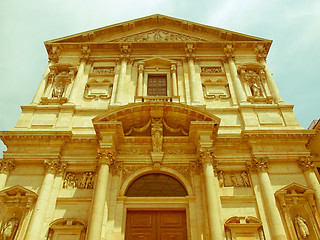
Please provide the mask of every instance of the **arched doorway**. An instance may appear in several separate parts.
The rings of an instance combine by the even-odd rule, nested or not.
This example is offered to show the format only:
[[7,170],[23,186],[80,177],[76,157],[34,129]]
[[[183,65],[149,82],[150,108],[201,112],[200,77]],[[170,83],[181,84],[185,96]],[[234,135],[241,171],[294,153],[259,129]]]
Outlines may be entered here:
[[[169,206],[165,209],[127,209],[126,229],[125,240],[131,240],[140,239],[149,240],[180,239],[182,240],[187,239],[186,209],[167,209],[171,207]],[[150,173],[139,177],[130,184],[125,194],[127,197],[140,198],[149,198],[151,202],[155,198],[175,198],[179,197],[183,198],[188,195],[184,186],[175,178],[166,174],[160,173]]]

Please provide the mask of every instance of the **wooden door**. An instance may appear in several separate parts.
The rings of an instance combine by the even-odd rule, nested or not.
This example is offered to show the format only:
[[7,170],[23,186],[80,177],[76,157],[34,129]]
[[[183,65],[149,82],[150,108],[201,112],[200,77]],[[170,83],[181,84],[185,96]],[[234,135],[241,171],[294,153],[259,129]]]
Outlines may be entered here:
[[127,215],[126,228],[126,240],[187,240],[186,221],[186,216],[185,211],[128,211]]

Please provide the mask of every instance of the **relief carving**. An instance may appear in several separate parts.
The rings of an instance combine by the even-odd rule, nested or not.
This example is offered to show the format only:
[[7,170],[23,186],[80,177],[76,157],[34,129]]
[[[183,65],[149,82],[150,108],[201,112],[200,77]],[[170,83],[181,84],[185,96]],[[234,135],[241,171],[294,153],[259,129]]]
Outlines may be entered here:
[[114,74],[114,67],[94,67],[93,71],[92,72],[92,73],[97,74]]
[[162,118],[158,119],[154,118],[152,118],[151,130],[152,140],[153,152],[162,152],[163,136],[163,129]]
[[165,30],[155,29],[153,30],[129,36],[128,36],[114,40],[114,42],[132,42],[151,41],[204,41],[202,39],[185,35],[180,34],[167,31]]
[[231,97],[230,92],[229,86],[228,82],[224,79],[219,79],[211,80],[213,79],[208,79],[204,81],[203,81],[202,85],[204,96],[204,98],[209,99],[228,99]]
[[111,96],[113,84],[111,80],[109,79],[90,79],[87,83],[85,87],[84,96],[84,98],[88,99],[92,99],[96,100],[101,99],[109,99]]
[[228,172],[218,171],[218,176],[219,186],[222,187],[249,187],[251,186],[249,178],[247,172],[243,171],[244,172]]
[[94,182],[93,177],[93,172],[89,172],[77,173],[68,172],[65,176],[65,178],[63,182],[63,188],[70,188],[89,189],[93,189]]
[[201,67],[201,73],[207,73],[211,74],[218,73],[222,73],[222,67]]
[[167,166],[175,170],[183,175],[189,182],[189,183],[193,182],[191,180],[191,171],[192,169],[190,165],[169,165]]

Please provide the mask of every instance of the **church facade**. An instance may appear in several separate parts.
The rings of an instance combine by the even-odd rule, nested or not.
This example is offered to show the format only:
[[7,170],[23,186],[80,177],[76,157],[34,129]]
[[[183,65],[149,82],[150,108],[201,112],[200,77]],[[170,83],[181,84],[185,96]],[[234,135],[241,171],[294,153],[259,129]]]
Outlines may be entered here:
[[320,239],[320,187],[316,168],[319,157],[312,154],[309,148],[317,130],[306,130],[298,124],[291,105],[283,101],[265,60],[273,41],[161,15],[153,15],[45,42],[49,63],[31,104],[23,106],[21,115],[14,129],[1,132],[1,139],[7,147],[1,160],[0,185],[0,213],[1,239],[52,240],[137,240],[188,240],[247,240]]

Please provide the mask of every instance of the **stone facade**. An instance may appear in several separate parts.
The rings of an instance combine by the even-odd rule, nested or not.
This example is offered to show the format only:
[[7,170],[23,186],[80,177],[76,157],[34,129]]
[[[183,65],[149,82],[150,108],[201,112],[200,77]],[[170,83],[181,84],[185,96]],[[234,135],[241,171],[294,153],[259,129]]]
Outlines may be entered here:
[[314,152],[318,134],[316,129],[306,130],[297,123],[293,110],[293,106],[283,101],[265,60],[273,41],[160,15],[147,17],[45,42],[49,63],[32,103],[22,107],[22,113],[15,127],[9,131],[1,132],[1,139],[8,147],[1,160],[0,183],[0,215],[1,239],[51,240],[106,239],[185,239],[194,240],[253,239],[257,240],[320,239],[320,187],[316,167],[319,161]]

